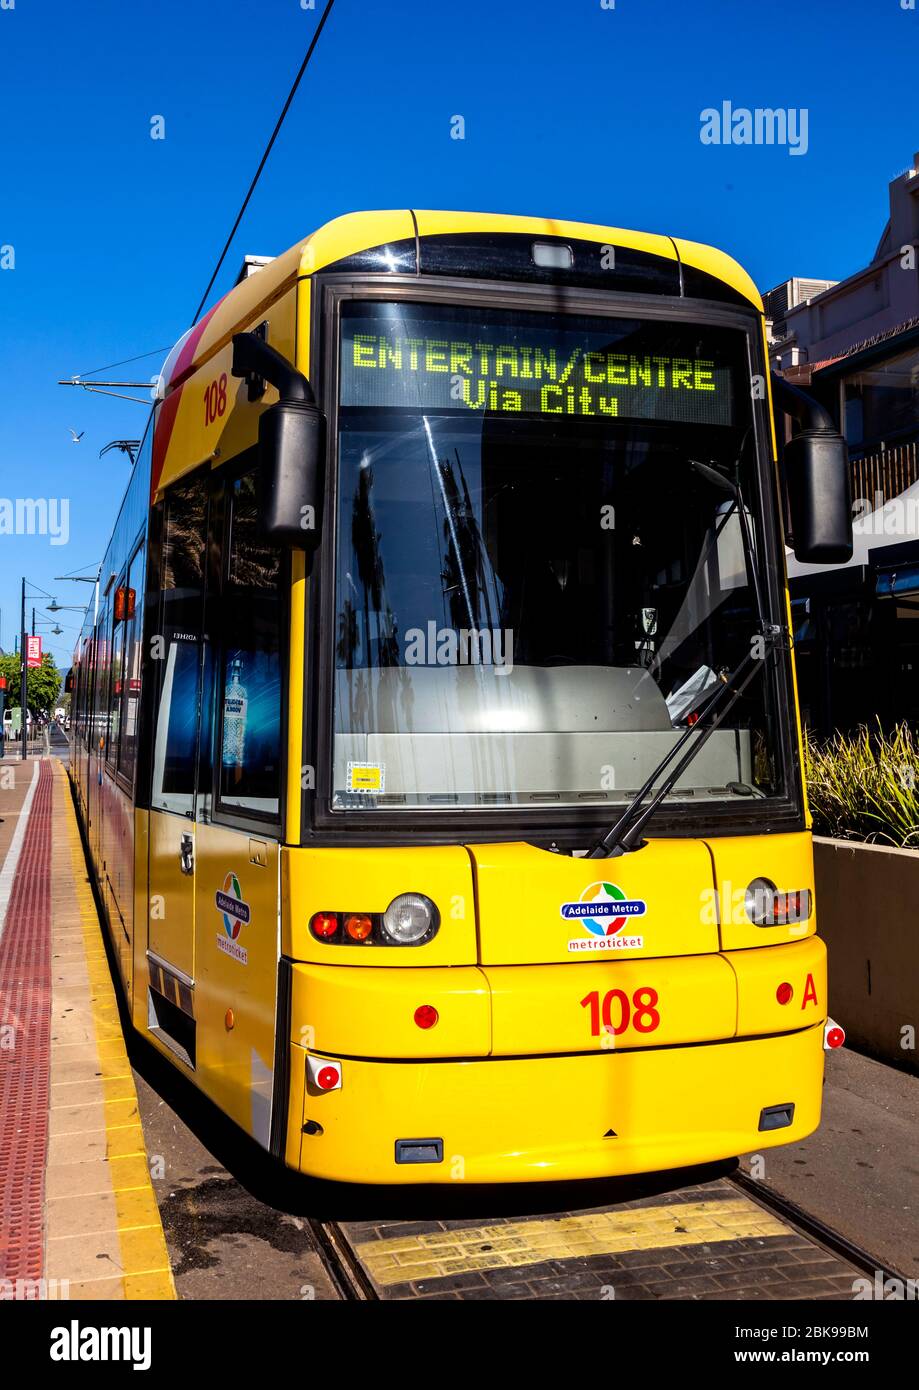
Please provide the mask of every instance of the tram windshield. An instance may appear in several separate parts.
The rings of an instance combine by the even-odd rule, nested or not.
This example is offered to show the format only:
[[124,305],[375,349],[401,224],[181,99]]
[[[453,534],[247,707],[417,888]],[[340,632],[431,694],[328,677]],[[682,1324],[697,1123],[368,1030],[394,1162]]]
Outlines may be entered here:
[[[623,802],[639,788],[756,636],[756,605],[736,507],[694,459],[741,485],[756,553],[764,555],[746,335],[738,329],[656,319],[582,317],[462,306],[349,302],[343,305],[339,388],[333,779],[333,807],[570,806]],[[670,793],[670,801],[709,802],[783,795],[774,667],[753,681]]]

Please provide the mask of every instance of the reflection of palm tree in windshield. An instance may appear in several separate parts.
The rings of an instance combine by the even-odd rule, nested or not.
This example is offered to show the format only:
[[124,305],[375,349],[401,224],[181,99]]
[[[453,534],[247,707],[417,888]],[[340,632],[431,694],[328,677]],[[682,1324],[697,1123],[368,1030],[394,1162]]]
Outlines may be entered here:
[[[395,620],[389,603],[385,600],[386,584],[381,545],[382,535],[376,528],[372,502],[373,470],[368,464],[360,468],[352,510],[351,539],[363,602],[364,664],[369,668],[399,665],[398,641]],[[375,651],[371,642],[371,613],[376,637]]]
[[342,667],[353,667],[359,646],[358,625],[358,615],[355,607],[351,599],[345,599],[339,617],[339,628],[336,647],[337,664]]
[[456,467],[446,458],[437,463],[446,515],[443,524],[445,547],[442,575],[443,591],[449,605],[451,620],[455,627],[486,628],[492,631],[495,627],[490,587],[494,589],[496,581],[476,515],[458,450],[454,450]]
[[[387,723],[396,723],[408,729],[412,727],[413,694],[407,672],[402,668],[397,625],[388,596],[382,549],[383,534],[376,527],[373,497],[373,469],[365,463],[360,469],[351,513],[351,541],[359,585],[347,576],[356,600],[347,599],[342,606],[337,644],[339,662],[353,674],[347,683],[350,729],[371,730]],[[375,681],[371,673],[375,670],[395,669],[397,682],[395,687],[382,679]],[[399,700],[402,713],[382,708]],[[356,662],[360,653],[363,661],[363,670]],[[375,634],[375,641],[371,641],[371,624]],[[360,625],[361,615],[363,619],[363,642]]]

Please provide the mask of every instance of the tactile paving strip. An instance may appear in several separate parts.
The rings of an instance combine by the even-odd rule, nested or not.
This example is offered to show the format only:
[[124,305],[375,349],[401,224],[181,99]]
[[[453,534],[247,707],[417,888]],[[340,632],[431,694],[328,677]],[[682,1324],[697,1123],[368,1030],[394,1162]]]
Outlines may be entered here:
[[25,837],[12,888],[0,952],[0,1205],[0,1279],[40,1279],[42,1271],[43,1221],[43,1187],[48,1134],[51,982],[50,959],[50,864],[53,773],[49,762],[42,762]]

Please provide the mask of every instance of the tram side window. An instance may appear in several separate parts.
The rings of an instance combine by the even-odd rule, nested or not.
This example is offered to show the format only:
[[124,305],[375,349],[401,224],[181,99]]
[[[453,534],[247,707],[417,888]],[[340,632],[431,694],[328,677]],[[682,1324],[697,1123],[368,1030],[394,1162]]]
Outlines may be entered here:
[[107,747],[109,704],[111,681],[111,618],[110,605],[107,601],[96,632],[95,657],[95,701],[93,727],[93,743],[96,751],[100,758],[105,756]]
[[126,581],[124,608],[125,637],[124,684],[120,769],[123,775],[133,782],[137,749],[137,726],[140,703],[143,631],[143,610],[145,586],[145,559],[143,543],[135,553],[131,561]]
[[222,599],[223,627],[217,689],[222,692],[219,711],[219,802],[222,808],[272,818],[279,817],[281,772],[280,572],[280,552],[262,542],[257,529],[257,506],[254,474],[249,473],[233,482],[228,489],[229,533]]
[[120,587],[115,592],[112,607],[112,623],[110,633],[111,666],[108,690],[109,699],[108,720],[108,735],[106,745],[106,761],[113,770],[117,769],[121,732],[121,707],[123,695],[124,625],[119,616],[119,599]]
[[87,753],[91,750],[92,742],[92,713],[94,693],[94,661],[95,645],[94,636],[85,638],[81,661],[83,672],[83,685],[81,720],[81,732],[83,745]]
[[204,580],[207,527],[207,502],[206,479],[200,478],[177,487],[167,496],[162,559],[161,631],[153,637],[162,639],[157,646],[158,690],[155,725],[151,803],[153,807],[191,816],[194,812],[195,774],[199,713]]

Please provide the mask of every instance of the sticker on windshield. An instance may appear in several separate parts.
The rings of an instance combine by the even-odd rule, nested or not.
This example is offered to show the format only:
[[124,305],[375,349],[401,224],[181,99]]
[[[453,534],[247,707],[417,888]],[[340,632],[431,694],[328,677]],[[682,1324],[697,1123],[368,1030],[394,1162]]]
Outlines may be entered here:
[[623,928],[633,919],[646,914],[646,902],[641,899],[631,899],[614,883],[602,881],[592,883],[585,888],[577,902],[566,902],[560,905],[560,917],[569,922],[576,921],[585,934],[568,941],[569,952],[603,952],[639,949],[645,944],[642,936],[623,933]]
[[385,777],[385,764],[381,762],[357,762],[349,761],[347,765],[347,791],[368,794],[380,794],[384,793]]

